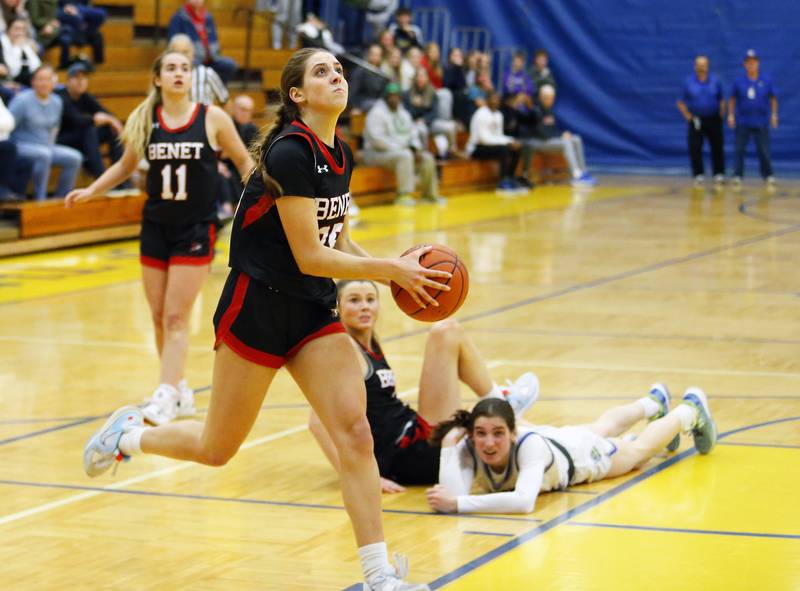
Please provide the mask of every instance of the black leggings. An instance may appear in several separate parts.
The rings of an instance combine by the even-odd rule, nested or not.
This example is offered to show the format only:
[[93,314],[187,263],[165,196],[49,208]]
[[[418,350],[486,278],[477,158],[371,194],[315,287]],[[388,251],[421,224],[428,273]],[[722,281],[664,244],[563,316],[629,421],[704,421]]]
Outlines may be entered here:
[[501,178],[513,178],[519,160],[520,154],[519,150],[513,150],[507,145],[477,145],[471,155],[473,159],[485,160],[492,159],[499,160],[501,169]]

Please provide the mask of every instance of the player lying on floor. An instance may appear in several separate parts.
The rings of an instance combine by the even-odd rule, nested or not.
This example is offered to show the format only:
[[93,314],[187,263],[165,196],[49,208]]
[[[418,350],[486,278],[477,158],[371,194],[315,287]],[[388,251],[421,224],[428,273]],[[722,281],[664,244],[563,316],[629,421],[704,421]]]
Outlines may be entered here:
[[[531,513],[539,492],[562,490],[569,486],[619,476],[637,468],[667,447],[671,452],[678,448],[680,432],[691,432],[697,452],[708,455],[716,443],[717,431],[711,416],[706,396],[700,388],[688,388],[679,405],[669,412],[670,394],[663,384],[654,384],[648,395],[629,404],[608,409],[592,424],[559,428],[545,425],[516,428],[515,414],[508,403],[499,399],[484,399],[477,403],[471,412],[460,410],[450,420],[439,425],[432,436],[432,444],[441,446],[439,484],[427,491],[428,502],[435,511],[466,513]],[[620,435],[644,418],[651,420],[644,431],[634,440],[620,439]]]
[[[362,280],[345,280],[338,283],[338,307],[341,319],[350,337],[351,344],[357,352],[367,391],[366,412],[372,435],[384,492],[402,492],[404,484],[435,484],[438,480],[440,451],[439,445],[432,446],[428,440],[433,425],[450,417],[461,405],[458,382],[466,383],[479,398],[492,397],[507,400],[520,417],[534,402],[538,394],[538,380],[533,373],[526,373],[506,387],[500,387],[492,381],[486,365],[474,343],[456,321],[448,319],[434,325],[427,337],[419,386],[418,411],[413,410],[397,398],[395,375],[384,356],[375,333],[375,327],[380,309],[377,287],[373,282]],[[328,434],[313,410],[310,416],[309,427],[329,461],[339,471],[339,458]]]

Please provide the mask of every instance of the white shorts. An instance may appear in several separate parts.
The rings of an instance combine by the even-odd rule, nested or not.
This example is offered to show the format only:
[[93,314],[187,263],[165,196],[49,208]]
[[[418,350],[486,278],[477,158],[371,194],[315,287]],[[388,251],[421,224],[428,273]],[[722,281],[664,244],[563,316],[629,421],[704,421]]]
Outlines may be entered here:
[[575,469],[571,484],[578,484],[596,481],[605,477],[611,466],[611,457],[617,450],[616,446],[609,440],[598,435],[586,427],[574,426],[555,429],[553,435],[548,434],[564,446],[572,457]]

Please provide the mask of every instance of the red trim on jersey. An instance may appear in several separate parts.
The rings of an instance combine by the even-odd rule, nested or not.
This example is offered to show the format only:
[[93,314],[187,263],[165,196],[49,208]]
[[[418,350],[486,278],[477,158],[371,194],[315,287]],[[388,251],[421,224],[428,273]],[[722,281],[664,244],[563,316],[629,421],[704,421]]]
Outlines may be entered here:
[[374,352],[367,348],[363,346],[360,342],[356,340],[356,341],[363,351],[367,353],[370,357],[379,362],[383,360],[383,355],[379,348],[378,352]]
[[161,128],[170,133],[177,133],[182,132],[191,127],[200,111],[202,105],[200,102],[196,103],[192,114],[188,122],[184,125],[178,128],[173,129],[168,127],[162,117],[162,106],[159,104],[156,108],[157,117]]
[[339,150],[342,160],[342,166],[337,165],[328,148],[311,129],[299,120],[294,120],[292,124],[306,131],[311,134],[320,150],[323,154],[326,160],[331,166],[334,173],[340,175],[344,172],[346,164],[342,142],[339,143]]
[[242,342],[229,332],[216,340],[215,347],[215,351],[222,342],[238,355],[246,360],[256,364],[276,369],[281,368],[285,362],[285,358],[260,351],[247,345]]
[[140,255],[140,265],[162,270],[166,270],[168,267],[168,261],[142,255]]
[[241,228],[244,229],[265,215],[271,209],[275,202],[274,198],[265,193],[252,205],[247,209],[244,215],[244,220]]
[[170,257],[169,262],[170,265],[182,265],[197,266],[210,265],[214,256],[214,248],[216,240],[216,229],[214,224],[210,223],[208,228],[209,240],[209,246],[208,253],[204,256],[200,257],[184,256],[178,256]]
[[241,273],[237,279],[232,300],[222,317],[216,331],[216,340],[214,348],[216,349],[230,331],[232,325],[241,310],[249,283],[250,279],[248,275]]
[[303,346],[316,339],[328,335],[340,333],[346,333],[346,329],[340,321],[336,321],[323,327],[317,331],[305,337],[287,352],[287,358],[290,358],[297,354]]

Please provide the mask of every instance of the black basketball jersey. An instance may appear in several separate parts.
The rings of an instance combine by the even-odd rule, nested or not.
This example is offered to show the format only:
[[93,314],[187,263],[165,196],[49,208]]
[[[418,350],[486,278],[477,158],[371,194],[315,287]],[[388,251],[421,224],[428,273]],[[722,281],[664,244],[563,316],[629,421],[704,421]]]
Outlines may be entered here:
[[416,425],[416,412],[403,403],[396,395],[396,381],[394,372],[388,363],[379,347],[375,346],[374,352],[361,349],[368,366],[365,381],[367,396],[367,404],[366,413],[373,437],[375,454],[381,468],[388,464],[398,450],[403,434]]
[[[331,278],[311,276],[301,272],[291,251],[275,202],[281,196],[267,194],[261,174],[257,171],[250,176],[238,206],[233,222],[230,250],[230,266],[267,285],[270,289],[303,299],[314,301],[331,308],[336,308],[336,288]],[[267,172],[282,186],[284,195],[306,197],[315,199],[320,242],[325,246],[333,248],[341,231],[350,202],[349,184],[353,167],[353,156],[348,146],[336,136],[332,151],[301,120],[295,120],[278,134],[266,151],[264,159]]]
[[149,164],[146,183],[148,198],[144,207],[143,217],[155,222],[172,225],[185,225],[214,220],[216,215],[217,159],[215,152],[209,144],[206,131],[206,120],[207,106],[197,103],[188,124],[172,130],[164,122],[161,115],[161,105],[157,106],[153,114],[153,127],[147,147],[146,157]]

